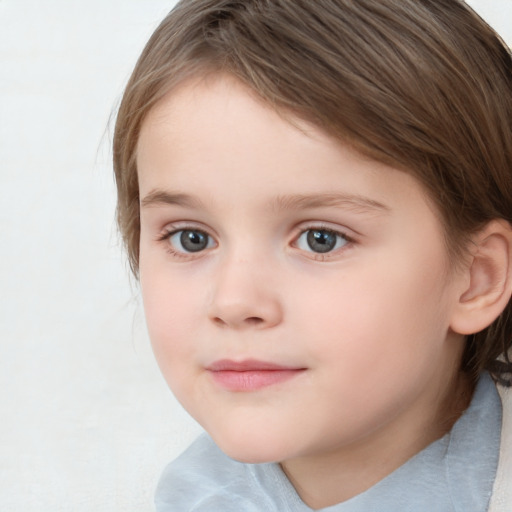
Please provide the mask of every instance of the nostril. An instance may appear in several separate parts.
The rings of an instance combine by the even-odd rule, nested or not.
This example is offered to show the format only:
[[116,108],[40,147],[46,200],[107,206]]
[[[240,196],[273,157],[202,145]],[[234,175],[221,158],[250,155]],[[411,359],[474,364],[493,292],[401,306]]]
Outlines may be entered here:
[[[260,317],[246,317],[242,322],[240,325],[246,324],[244,325],[249,326],[257,326],[263,323],[264,323],[264,319]],[[217,326],[221,327],[225,327],[231,324],[232,322],[227,321],[222,318],[217,316],[218,317],[213,317],[212,320]]]
[[256,325],[260,324],[264,321],[262,318],[258,317],[249,317],[247,318],[246,318],[245,322],[251,325]]
[[226,326],[228,324],[225,321],[218,317],[214,317],[213,320],[214,323],[219,326],[222,327]]
[[263,318],[254,316],[245,318],[242,317],[240,321],[227,318],[223,318],[218,316],[212,318],[213,323],[219,327],[236,326],[241,327],[246,326],[244,327],[258,326],[265,323],[265,321]]

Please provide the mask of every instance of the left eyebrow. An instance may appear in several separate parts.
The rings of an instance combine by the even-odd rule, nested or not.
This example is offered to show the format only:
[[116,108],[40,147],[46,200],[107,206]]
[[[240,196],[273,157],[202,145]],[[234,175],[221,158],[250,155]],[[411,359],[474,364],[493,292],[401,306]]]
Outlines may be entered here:
[[341,193],[318,193],[320,194],[303,195],[299,194],[295,195],[280,195],[269,202],[272,209],[279,210],[294,210],[327,207],[337,207],[351,210],[360,213],[390,213],[391,209],[386,205],[375,200],[358,195]]
[[142,208],[170,205],[174,205],[191,208],[203,208],[202,202],[198,199],[190,195],[178,192],[172,192],[156,189],[147,194],[144,198],[142,198],[140,203]]

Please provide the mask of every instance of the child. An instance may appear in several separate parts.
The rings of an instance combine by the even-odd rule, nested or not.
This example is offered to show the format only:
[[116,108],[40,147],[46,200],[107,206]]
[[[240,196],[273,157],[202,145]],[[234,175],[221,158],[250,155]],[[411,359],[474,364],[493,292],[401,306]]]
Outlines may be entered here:
[[165,470],[156,493],[157,511],[168,511],[420,511],[503,512],[512,510],[512,425],[509,352],[512,342],[512,62],[510,52],[491,29],[460,0],[182,0],[157,29],[141,56],[126,89],[116,123],[114,162],[118,191],[118,219],[134,273],[140,280],[150,338],[161,369],[176,397],[207,432]]

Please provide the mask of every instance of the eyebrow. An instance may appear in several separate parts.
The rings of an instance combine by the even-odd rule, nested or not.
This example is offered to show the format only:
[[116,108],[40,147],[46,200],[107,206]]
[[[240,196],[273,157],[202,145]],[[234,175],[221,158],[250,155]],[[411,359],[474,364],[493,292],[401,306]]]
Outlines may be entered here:
[[337,207],[350,210],[359,213],[388,213],[392,210],[386,205],[373,199],[358,195],[343,193],[318,193],[307,195],[280,195],[271,201],[270,206],[276,210],[293,210],[308,209],[326,207]]
[[[317,193],[306,195],[302,194],[280,195],[270,200],[268,204],[273,211],[311,209],[325,207],[337,207],[347,209],[359,213],[388,213],[391,211],[389,207],[375,200],[360,195],[341,193]],[[174,205],[189,208],[204,209],[204,204],[197,198],[187,194],[177,192],[175,193],[162,190],[154,190],[141,199],[141,207],[146,208],[169,205]]]
[[185,193],[173,193],[161,190],[154,190],[145,196],[141,201],[141,207],[144,208],[168,205],[174,205],[191,208],[203,208],[203,203],[198,199]]

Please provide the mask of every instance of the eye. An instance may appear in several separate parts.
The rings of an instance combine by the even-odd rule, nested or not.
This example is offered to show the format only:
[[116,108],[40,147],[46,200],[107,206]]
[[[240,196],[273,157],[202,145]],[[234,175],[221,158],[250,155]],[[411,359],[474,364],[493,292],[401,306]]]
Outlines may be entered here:
[[345,246],[349,241],[345,235],[328,229],[310,229],[303,232],[299,237],[296,244],[299,249],[307,251],[312,251],[316,253],[327,253]]
[[193,229],[186,229],[173,232],[167,236],[169,243],[176,252],[189,253],[196,253],[215,246],[214,245],[213,239],[206,233],[202,231]]

